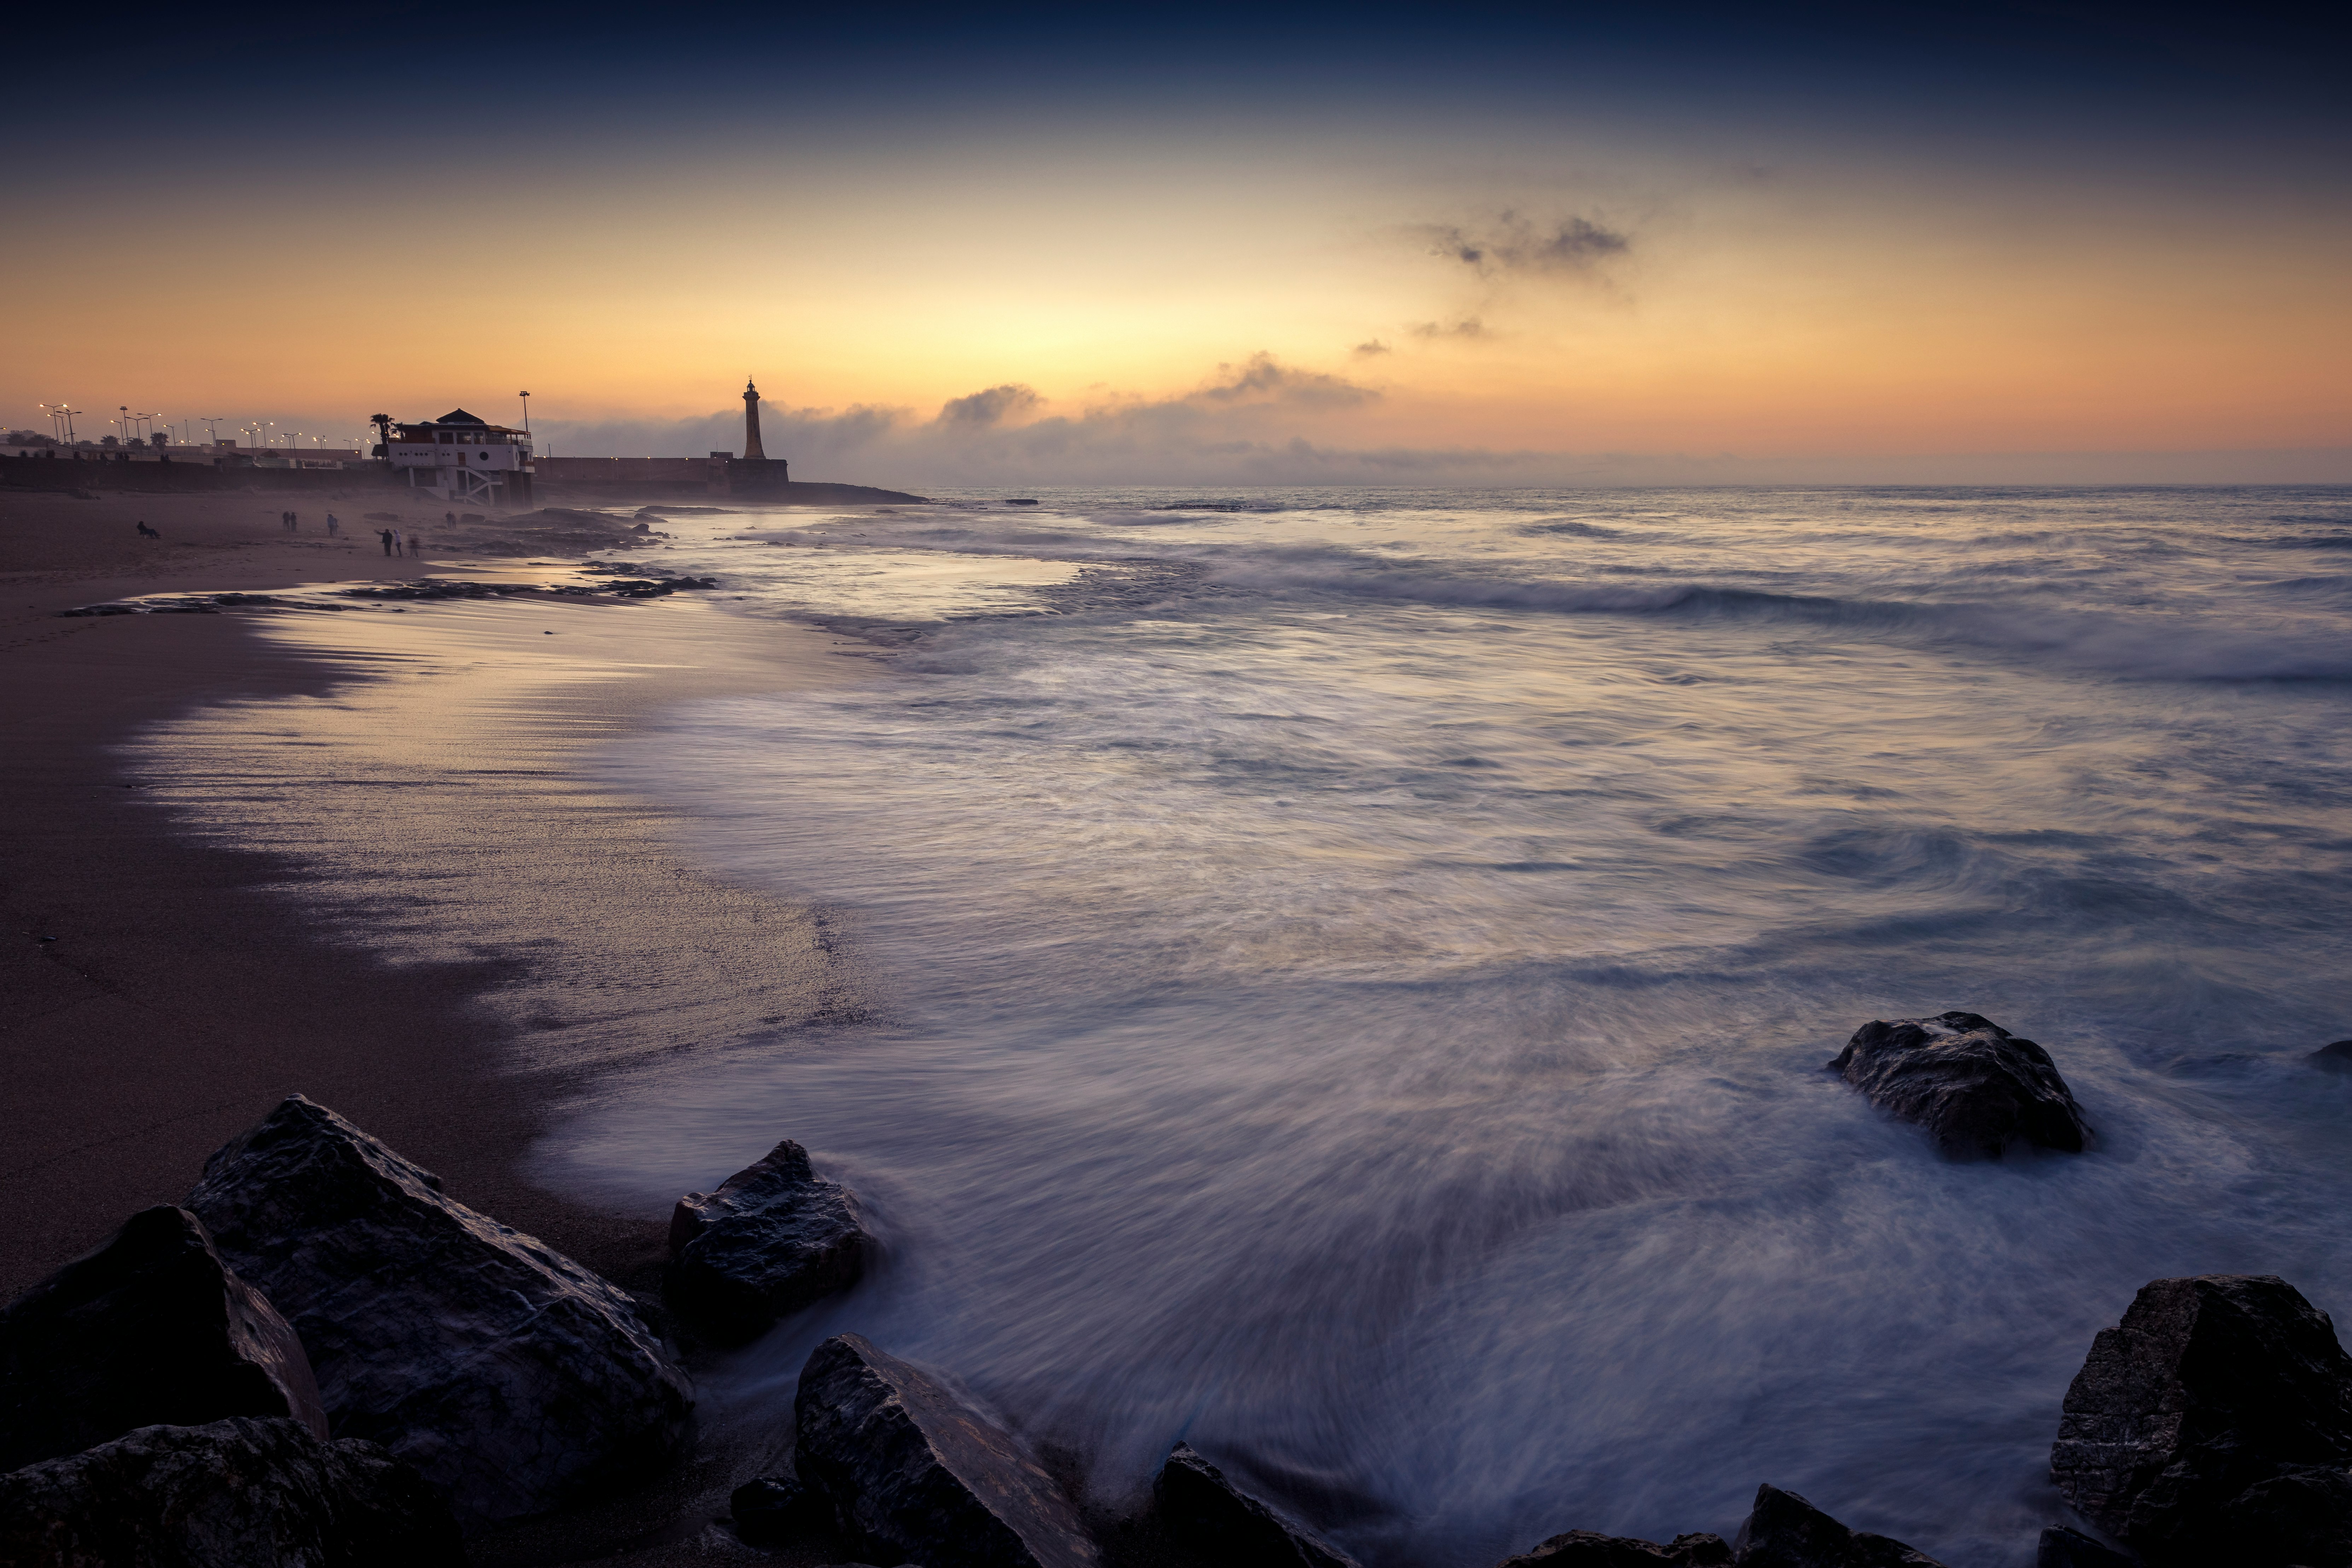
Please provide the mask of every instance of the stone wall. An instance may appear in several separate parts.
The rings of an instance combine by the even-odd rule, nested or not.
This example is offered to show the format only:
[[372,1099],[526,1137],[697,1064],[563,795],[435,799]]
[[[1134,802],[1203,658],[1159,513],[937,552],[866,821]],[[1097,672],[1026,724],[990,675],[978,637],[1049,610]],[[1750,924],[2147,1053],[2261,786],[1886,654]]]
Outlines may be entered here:
[[49,490],[132,491],[145,493],[277,490],[305,492],[384,489],[397,482],[388,468],[373,464],[340,469],[282,469],[247,467],[220,467],[201,459],[164,463],[59,458],[0,457],[0,487]]

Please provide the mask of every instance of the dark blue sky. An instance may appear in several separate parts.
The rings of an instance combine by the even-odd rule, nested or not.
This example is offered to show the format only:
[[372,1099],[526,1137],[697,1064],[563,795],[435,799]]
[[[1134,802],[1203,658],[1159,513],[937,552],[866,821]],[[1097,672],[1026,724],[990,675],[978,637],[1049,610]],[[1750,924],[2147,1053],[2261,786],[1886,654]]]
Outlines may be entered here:
[[16,26],[32,70],[11,83],[11,142],[37,160],[140,160],[142,151],[214,138],[226,157],[265,147],[296,160],[396,154],[403,138],[628,127],[644,133],[749,115],[792,121],[865,117],[869,135],[962,116],[1018,122],[1170,116],[1490,112],[1601,100],[1663,119],[1786,121],[1810,127],[1906,127],[1913,133],[2272,142],[2278,157],[2321,163],[2344,150],[2343,26],[2236,6],[2194,12],[2080,5],[1300,8],[1172,7],[1109,15],[1096,7],[922,10],[786,7],[614,7],[531,5],[343,13],[265,9],[202,18],[160,10],[135,23],[42,15]]

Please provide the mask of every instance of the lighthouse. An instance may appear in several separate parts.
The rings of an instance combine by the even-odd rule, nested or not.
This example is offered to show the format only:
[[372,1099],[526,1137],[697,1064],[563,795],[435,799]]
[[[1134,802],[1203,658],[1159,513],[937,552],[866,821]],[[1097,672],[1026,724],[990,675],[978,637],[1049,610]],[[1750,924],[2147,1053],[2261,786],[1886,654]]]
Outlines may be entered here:
[[760,396],[754,381],[749,377],[742,395],[745,406],[744,450],[741,459],[730,459],[727,454],[715,452],[710,456],[717,468],[712,489],[720,492],[774,497],[781,496],[790,486],[789,463],[782,458],[771,459],[764,451],[759,413]]
[[746,461],[766,461],[761,440],[759,415],[760,395],[752,380],[747,377],[747,387],[743,396],[745,406],[745,441],[743,458]]

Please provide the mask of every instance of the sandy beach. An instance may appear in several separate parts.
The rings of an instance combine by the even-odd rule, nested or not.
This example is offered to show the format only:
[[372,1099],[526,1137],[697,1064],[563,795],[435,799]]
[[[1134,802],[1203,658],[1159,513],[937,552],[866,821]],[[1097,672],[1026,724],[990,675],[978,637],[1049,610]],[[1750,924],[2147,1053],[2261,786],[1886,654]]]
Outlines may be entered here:
[[[518,1166],[551,1103],[640,1051],[677,1052],[747,1008],[770,1020],[856,1007],[853,984],[809,911],[707,879],[675,861],[654,812],[581,782],[566,764],[653,706],[730,689],[868,678],[836,637],[728,616],[688,596],[647,605],[517,600],[327,616],[311,610],[64,617],[67,608],[150,593],[265,591],[352,578],[415,578],[436,566],[320,536],[315,514],[289,536],[266,494],[228,499],[0,499],[0,576],[5,584],[7,761],[5,1072],[11,1087],[11,1133],[0,1207],[0,1282],[11,1295],[101,1240],[132,1211],[181,1199],[210,1152],[297,1089],[335,1108],[445,1178],[449,1193],[641,1290],[660,1261],[667,1215],[586,1209],[533,1184]],[[599,1518],[529,1530],[481,1560],[546,1563],[603,1553],[665,1522],[677,1497],[667,1486]],[[458,565],[461,575],[552,575],[541,557]],[[160,771],[142,738],[175,725],[177,771]],[[224,831],[223,820],[269,798],[265,833]]]

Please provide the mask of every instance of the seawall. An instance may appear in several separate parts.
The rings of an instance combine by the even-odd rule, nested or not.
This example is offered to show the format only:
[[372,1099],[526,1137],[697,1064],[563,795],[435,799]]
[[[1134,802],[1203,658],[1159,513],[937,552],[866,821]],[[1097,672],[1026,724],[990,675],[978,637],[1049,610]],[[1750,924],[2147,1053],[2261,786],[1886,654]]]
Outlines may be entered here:
[[[920,502],[915,494],[861,485],[790,481],[777,476],[782,465],[753,465],[701,458],[540,458],[533,462],[534,472],[502,476],[509,484],[503,510],[527,509],[552,499],[604,505],[718,499],[772,505],[847,506]],[[402,472],[371,461],[337,470],[215,466],[205,460],[158,462],[0,456],[0,489],[176,493],[392,491],[407,489]]]
[[306,469],[216,466],[205,459],[167,462],[0,457],[0,486],[38,490],[134,491],[147,493],[228,492],[253,490],[314,492],[391,488],[395,482],[389,469],[373,464],[338,469]]

